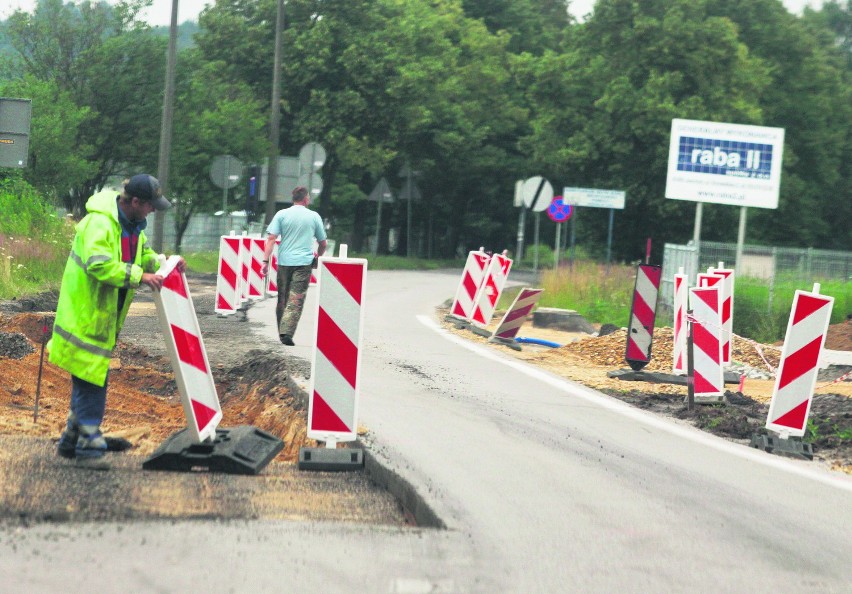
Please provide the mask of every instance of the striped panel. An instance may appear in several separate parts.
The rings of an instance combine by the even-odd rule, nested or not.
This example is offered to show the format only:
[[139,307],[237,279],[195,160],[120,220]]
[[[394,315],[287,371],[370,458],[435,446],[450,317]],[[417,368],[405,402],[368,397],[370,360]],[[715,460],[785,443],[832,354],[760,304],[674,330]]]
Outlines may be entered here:
[[833,306],[834,298],[801,291],[796,291],[787,330],[766,425],[768,429],[784,432],[794,436],[802,436],[805,432],[807,420],[819,369],[819,358],[824,344]]

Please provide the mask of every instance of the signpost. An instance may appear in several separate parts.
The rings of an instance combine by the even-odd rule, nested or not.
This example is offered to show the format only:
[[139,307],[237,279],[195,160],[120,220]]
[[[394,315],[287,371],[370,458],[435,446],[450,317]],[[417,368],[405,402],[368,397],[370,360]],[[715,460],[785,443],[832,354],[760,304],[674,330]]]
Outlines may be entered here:
[[737,247],[736,268],[740,268],[748,207],[777,209],[778,203],[785,130],[780,128],[678,119],[673,119],[672,124],[665,198],[697,202],[693,240],[699,245],[703,202],[741,206]]
[[415,186],[412,178],[419,176],[420,171],[412,171],[410,165],[407,161],[398,175],[406,180],[406,185],[400,195],[401,199],[407,200],[407,224],[406,247],[407,257],[411,257],[411,235],[412,213],[412,202],[419,199],[419,190]]
[[[537,213],[545,211],[549,206],[553,199],[554,194],[552,185],[545,179],[541,176],[534,176],[524,181],[521,190],[521,196],[524,206]],[[539,236],[540,216],[537,214],[535,221],[535,247],[534,270],[537,270],[538,264],[538,250]]]
[[554,257],[554,267],[558,269],[561,249],[561,223],[570,219],[573,213],[573,206],[569,204],[564,204],[562,196],[555,196],[547,210],[548,217],[557,224],[556,227]]
[[321,193],[323,186],[323,182],[321,177],[317,172],[321,169],[325,162],[326,158],[326,151],[318,142],[309,142],[300,149],[298,160],[299,166],[299,177],[298,184],[307,188],[312,199]]
[[[609,217],[607,247],[607,264],[610,264],[614,214],[614,209],[624,210],[626,192],[615,190],[608,190],[573,187],[565,187],[563,191],[563,201],[574,206],[605,208],[609,208]],[[572,257],[573,261],[573,220],[572,222]]]
[[210,171],[210,179],[216,186],[223,189],[222,210],[223,216],[227,211],[227,194],[229,189],[235,187],[241,178],[243,167],[242,161],[230,155],[221,155],[214,158]]
[[392,203],[394,198],[386,178],[382,177],[369,195],[368,200],[378,202],[375,239],[372,252],[374,255],[378,253],[378,247],[381,229],[381,212],[383,203]]

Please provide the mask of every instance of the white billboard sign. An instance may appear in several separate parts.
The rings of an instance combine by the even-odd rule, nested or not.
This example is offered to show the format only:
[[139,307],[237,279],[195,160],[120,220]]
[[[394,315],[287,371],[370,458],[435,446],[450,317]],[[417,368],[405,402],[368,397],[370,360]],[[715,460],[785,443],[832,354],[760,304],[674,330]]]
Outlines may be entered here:
[[610,208],[608,209],[624,209],[625,205],[625,191],[620,191],[569,187],[565,187],[563,193],[563,203],[581,207]]
[[666,198],[740,206],[776,209],[778,205],[784,137],[784,129],[767,127],[678,119],[672,119],[666,193]]

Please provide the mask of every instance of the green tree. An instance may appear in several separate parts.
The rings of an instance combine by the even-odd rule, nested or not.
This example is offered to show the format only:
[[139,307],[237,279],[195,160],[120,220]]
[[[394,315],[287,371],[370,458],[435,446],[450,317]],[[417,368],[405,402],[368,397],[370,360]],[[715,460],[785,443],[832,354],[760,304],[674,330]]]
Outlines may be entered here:
[[245,163],[256,162],[267,150],[263,128],[265,121],[265,106],[253,96],[250,88],[244,82],[226,80],[221,73],[226,71],[220,63],[202,61],[197,53],[185,54],[181,67],[180,83],[177,90],[176,104],[180,106],[176,111],[173,141],[173,162],[170,172],[170,198],[174,203],[176,248],[179,252],[183,236],[193,214],[218,210],[221,190],[215,187],[209,177],[210,166],[215,157],[222,154],[231,154]]
[[88,109],[77,106],[66,91],[62,91],[54,82],[38,80],[31,76],[0,82],[0,96],[32,99],[32,116],[30,130],[30,156],[27,167],[22,170],[22,177],[46,197],[54,201],[65,193],[68,187],[82,183],[92,175],[94,168],[82,155],[82,151],[73,150],[80,133],[80,127],[87,118]]
[[[146,133],[159,122],[157,110],[153,106],[160,102],[165,48],[165,42],[146,34],[147,29],[135,20],[138,12],[147,2],[119,2],[116,6],[86,1],[79,4],[63,4],[61,0],[40,0],[32,14],[17,10],[8,20],[7,31],[24,73],[34,80],[53,83],[87,116],[76,128],[77,136],[66,148],[90,163],[90,175],[84,180],[72,177],[55,181],[55,185],[66,188],[60,195],[69,211],[80,214],[88,197],[115,175],[124,175],[143,167],[151,170],[156,160],[157,131],[153,143],[147,141]],[[37,144],[33,150],[41,152]]]
[[[685,241],[691,234],[693,205],[664,198],[670,128],[672,118],[759,123],[762,115],[758,99],[769,78],[762,62],[749,54],[747,47],[739,41],[736,26],[727,18],[708,14],[708,2],[689,0],[650,0],[640,3],[624,0],[599,0],[593,17],[583,26],[573,45],[562,54],[547,54],[540,60],[527,58],[517,64],[533,111],[531,134],[522,140],[537,160],[547,164],[550,175],[570,175],[570,185],[626,190],[628,197],[625,210],[616,218],[614,249],[619,258],[638,259],[644,254],[646,236],[656,238],[658,259],[662,241]],[[607,213],[597,208],[581,213],[586,240],[600,247],[605,239]]]

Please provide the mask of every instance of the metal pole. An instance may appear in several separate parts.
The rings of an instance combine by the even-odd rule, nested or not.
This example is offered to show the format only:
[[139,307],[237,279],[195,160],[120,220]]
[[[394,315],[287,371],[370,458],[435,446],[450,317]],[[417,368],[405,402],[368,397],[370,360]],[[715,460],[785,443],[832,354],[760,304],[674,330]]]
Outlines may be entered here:
[[[163,194],[168,196],[168,188],[173,116],[175,95],[175,75],[177,32],[178,4],[180,0],[172,0],[172,8],[170,22],[170,32],[167,53],[166,76],[162,115],[157,177]],[[155,210],[153,248],[159,252],[163,252],[164,230],[164,212]]]
[[407,171],[407,186],[408,194],[407,217],[407,232],[406,249],[407,257],[411,258],[411,234],[412,212],[412,203],[413,199],[412,192],[412,180],[411,182],[412,174],[411,167],[409,162],[406,163]]
[[560,256],[561,244],[561,231],[562,223],[556,223],[555,239],[554,260],[554,269],[558,269]]
[[524,233],[526,213],[526,207],[521,204],[519,218],[517,238],[516,251],[515,259],[519,262],[523,259],[524,238]]
[[381,228],[381,213],[383,200],[383,196],[379,196],[378,205],[377,216],[377,220],[374,245],[372,250],[374,255],[378,254],[379,241]]
[[33,422],[37,423],[39,408],[40,389],[41,385],[45,348],[48,328],[47,325],[47,317],[43,316],[43,321],[41,343],[41,347],[39,367],[37,379],[37,385],[35,394]]
[[700,239],[700,234],[702,221],[703,207],[703,202],[697,202],[696,206],[693,239],[694,244],[698,246]]
[[608,268],[611,261],[611,249],[613,228],[614,216],[614,209],[610,208],[609,211],[608,238],[607,243],[607,252],[606,261]]
[[741,266],[743,251],[746,225],[747,211],[747,206],[742,206],[740,212],[738,235],[736,251],[735,266],[736,270],[742,270]]
[[275,33],[274,63],[269,126],[269,151],[265,219],[267,224],[271,221],[276,211],[276,203],[278,172],[278,149],[280,133],[281,72],[282,52],[282,42],[285,14],[284,0],[278,0]]
[[537,272],[538,266],[539,244],[540,213],[536,211],[534,232],[535,238],[534,263],[534,272]]
[[575,221],[578,214],[578,210],[575,205],[573,214],[570,220],[570,241],[569,264],[573,268],[574,259],[575,237]]
[[693,337],[693,324],[691,320],[692,310],[687,310],[687,326],[686,324],[687,339],[687,410],[691,411],[694,407],[695,392],[694,377]]

